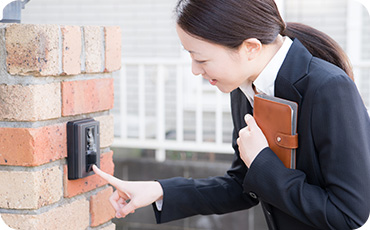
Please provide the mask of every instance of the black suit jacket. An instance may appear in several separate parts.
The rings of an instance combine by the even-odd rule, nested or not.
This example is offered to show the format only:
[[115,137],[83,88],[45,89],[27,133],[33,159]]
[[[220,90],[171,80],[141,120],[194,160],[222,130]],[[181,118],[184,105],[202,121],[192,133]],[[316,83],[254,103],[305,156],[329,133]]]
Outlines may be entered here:
[[[236,140],[240,129],[246,126],[244,119],[245,114],[252,113],[252,108],[244,94],[238,88],[231,93],[231,103],[234,128],[232,145],[235,151],[234,160],[231,167],[225,176],[202,179],[173,178],[159,181],[164,189],[163,209],[160,213],[154,206],[157,222],[161,223],[198,214],[221,214],[249,208],[262,201],[268,221],[273,220],[275,228],[284,230],[295,229],[352,229],[357,228],[366,222],[370,211],[370,118],[354,83],[340,68],[312,56],[299,41],[295,39],[279,72],[275,82],[275,96],[297,102],[299,107],[298,122],[299,146],[297,150],[296,170],[286,168],[269,147],[262,150],[248,169],[240,158]],[[272,223],[268,223],[271,228]]]

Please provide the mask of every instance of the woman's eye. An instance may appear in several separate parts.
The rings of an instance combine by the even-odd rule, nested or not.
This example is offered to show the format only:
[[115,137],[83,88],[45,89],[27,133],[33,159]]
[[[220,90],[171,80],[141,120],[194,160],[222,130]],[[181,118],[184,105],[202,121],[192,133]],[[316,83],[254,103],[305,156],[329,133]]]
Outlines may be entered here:
[[196,63],[201,64],[205,63],[207,61],[194,60]]

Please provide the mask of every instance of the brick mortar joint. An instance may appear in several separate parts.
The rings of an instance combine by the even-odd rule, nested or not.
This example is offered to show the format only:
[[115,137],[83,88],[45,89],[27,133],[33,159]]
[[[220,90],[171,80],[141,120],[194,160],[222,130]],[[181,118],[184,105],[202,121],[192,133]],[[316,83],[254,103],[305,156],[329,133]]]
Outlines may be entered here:
[[105,31],[105,27],[101,27],[100,30],[102,42],[101,44],[101,48],[102,52],[101,53],[102,63],[101,70],[99,71],[104,72],[106,68],[105,63],[106,48]]
[[63,170],[63,165],[67,164],[67,163],[66,159],[61,159],[52,162],[37,166],[27,166],[29,167],[21,166],[14,166],[0,165],[0,172],[39,172],[46,169],[52,168],[56,166],[58,166],[61,171]]
[[[43,170],[48,169],[53,167],[58,166],[61,171],[63,172],[63,169],[64,165],[67,165],[67,159],[65,158],[57,160],[56,160],[52,162],[36,166],[14,166],[0,165],[0,172],[39,172]],[[100,150],[100,154],[102,155],[108,153],[112,151],[110,147],[105,147],[107,148],[101,148]]]
[[86,70],[86,59],[85,50],[85,46],[84,42],[85,38],[84,28],[82,27],[80,27],[81,35],[81,50],[80,59],[81,67],[80,65],[81,72],[85,72]]
[[[83,73],[76,75],[43,76],[38,76],[36,77],[32,75],[11,75],[6,71],[2,71],[0,66],[0,75],[2,76],[0,79],[0,84],[7,85],[20,85],[24,86],[33,85],[39,85],[55,83],[59,83],[68,81],[89,80],[114,78],[113,74],[118,71],[112,72],[89,73]],[[1,58],[0,61],[1,63]]]
[[106,111],[97,112],[93,113],[83,114],[76,115],[64,117],[60,117],[56,119],[47,120],[35,121],[36,122],[30,121],[0,121],[0,128],[39,128],[47,126],[62,124],[72,120],[77,120],[87,118],[92,118],[111,115],[110,110],[106,110]]
[[63,41],[62,26],[59,25],[58,28],[58,39],[59,37],[58,44],[58,76],[62,75],[63,73]]

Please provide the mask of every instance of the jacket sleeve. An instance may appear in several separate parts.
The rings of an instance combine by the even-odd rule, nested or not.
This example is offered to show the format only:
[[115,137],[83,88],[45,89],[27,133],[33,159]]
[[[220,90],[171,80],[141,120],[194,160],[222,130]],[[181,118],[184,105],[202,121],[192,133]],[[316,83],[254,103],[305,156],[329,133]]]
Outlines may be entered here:
[[246,168],[240,158],[235,154],[234,160],[232,166],[224,176],[220,177],[213,177],[202,179],[183,178],[179,177],[161,180],[158,180],[164,190],[162,211],[158,211],[154,203],[153,206],[157,223],[163,223],[192,216],[199,214],[203,215],[216,214],[222,214],[247,209],[258,204],[258,200],[252,198],[246,194],[243,193],[242,182],[246,172]]
[[[258,199],[253,199],[247,194],[243,193],[243,189],[242,184],[245,176],[248,169],[240,158],[238,148],[236,141],[240,127],[240,114],[245,114],[245,107],[240,112],[241,106],[234,105],[232,109],[234,128],[232,145],[235,151],[233,163],[227,173],[222,177],[212,177],[204,179],[170,178],[172,179],[159,180],[164,192],[162,211],[158,211],[154,203],[153,207],[158,224],[199,214],[205,215],[212,214],[222,214],[240,210],[247,209],[258,204]],[[230,100],[240,102],[240,98],[234,98],[240,96],[237,92]]]
[[[327,79],[316,91],[311,112],[311,130],[305,134],[299,135],[312,135],[316,157],[318,158],[325,186],[319,186],[308,183],[305,173],[299,170],[287,169],[271,150],[270,148],[265,148],[253,162],[244,180],[244,192],[253,192],[258,195],[259,199],[264,201],[305,223],[318,229],[355,229],[364,224],[369,216],[370,208],[370,119],[355,85],[347,76],[338,76]],[[301,149],[299,154],[305,154],[305,150]]]

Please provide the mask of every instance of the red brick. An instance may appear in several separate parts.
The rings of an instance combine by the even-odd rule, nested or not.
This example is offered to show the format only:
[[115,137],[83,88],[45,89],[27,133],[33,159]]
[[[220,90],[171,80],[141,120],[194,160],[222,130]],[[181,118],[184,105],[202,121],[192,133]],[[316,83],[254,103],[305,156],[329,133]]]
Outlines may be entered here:
[[0,128],[0,165],[27,166],[36,166],[67,157],[67,147],[66,128],[66,124],[58,124],[56,125],[47,126],[39,128]]
[[113,78],[108,78],[106,79],[97,79],[78,81],[70,81],[62,83],[62,116],[68,116],[80,114],[89,113],[100,111],[108,110],[113,108],[114,100],[114,93]]
[[113,192],[113,187],[109,187],[104,190],[100,192],[95,195],[91,196],[90,203],[91,225],[91,226],[95,227],[100,225],[110,220],[115,217],[115,211],[109,200],[109,199]]
[[[66,164],[64,167],[64,197],[72,197],[82,193],[84,193],[107,184],[107,182],[102,179],[102,178],[95,174],[87,177],[75,180],[68,180],[68,169]],[[104,171],[112,175],[113,175],[114,172],[113,153],[111,150],[110,152],[102,154],[101,157],[100,164],[100,168]]]
[[62,53],[62,64],[63,74],[69,75],[73,75],[80,74],[81,72],[81,53],[82,49],[81,34],[81,28],[78,26],[65,26],[61,28],[63,42]]
[[105,44],[105,72],[110,72],[118,70],[121,68],[121,34],[122,32],[120,27],[118,26],[108,26],[104,28]]

